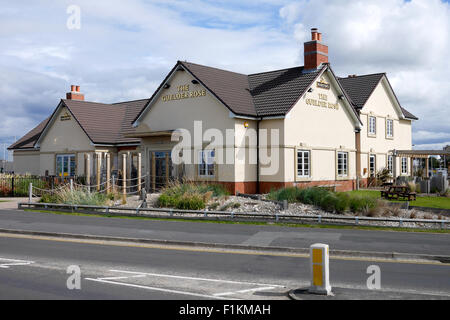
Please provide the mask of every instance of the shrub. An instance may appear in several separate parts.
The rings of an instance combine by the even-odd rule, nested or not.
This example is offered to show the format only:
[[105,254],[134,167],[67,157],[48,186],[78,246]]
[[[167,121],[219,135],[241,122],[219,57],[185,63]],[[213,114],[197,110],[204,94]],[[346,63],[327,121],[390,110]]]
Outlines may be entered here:
[[365,210],[377,207],[377,203],[376,199],[370,197],[354,196],[350,198],[349,205],[351,211],[355,213],[364,211]]
[[[228,195],[228,193],[224,187],[220,185],[214,185],[202,184],[198,185],[193,183],[180,183],[176,182],[171,184],[163,190],[161,195],[158,200],[158,207],[164,207],[175,208],[185,210],[200,210],[206,208],[206,205],[212,197],[219,197]],[[217,209],[218,203],[216,207]]]
[[298,198],[298,194],[300,193],[300,189],[299,189],[295,187],[291,187],[289,188],[285,188],[277,190],[272,190],[269,194],[268,198],[272,200],[281,201],[287,200],[290,204],[291,203],[297,202]]
[[376,173],[378,184],[386,183],[388,180],[392,179],[392,177],[389,169],[388,168],[384,168],[380,170]]
[[349,209],[350,203],[350,195],[346,193],[337,193],[337,200],[335,209],[337,213],[342,213]]
[[183,195],[179,200],[176,207],[177,209],[186,210],[201,210],[205,208],[205,203],[203,199],[200,195]]
[[416,192],[416,184],[413,182],[408,182],[409,191],[412,192]]
[[298,202],[316,206],[326,211],[331,212],[342,213],[349,209],[355,213],[361,212],[364,210],[375,209],[382,204],[377,203],[377,199],[367,196],[352,195],[348,193],[338,192],[333,192],[324,188],[314,187],[312,188],[307,188],[303,189],[295,188],[286,188],[271,192],[268,197],[270,199],[280,201],[286,200],[289,202]]
[[109,200],[108,196],[104,194],[93,192],[91,193],[81,189],[74,189],[71,191],[69,187],[57,191],[53,193],[44,193],[41,198],[40,202],[43,203],[71,204],[82,205],[103,206],[107,204]]
[[211,210],[215,210],[219,207],[220,203],[219,202],[215,202],[212,204],[208,206],[210,207],[207,207]]

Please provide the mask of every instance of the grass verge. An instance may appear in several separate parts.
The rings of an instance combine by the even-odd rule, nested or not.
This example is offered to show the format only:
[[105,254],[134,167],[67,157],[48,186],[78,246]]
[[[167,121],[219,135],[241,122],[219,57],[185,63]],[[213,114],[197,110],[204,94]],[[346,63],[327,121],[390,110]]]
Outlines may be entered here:
[[277,223],[267,222],[258,222],[226,221],[208,220],[178,219],[171,219],[147,217],[135,217],[115,215],[105,215],[67,212],[59,211],[39,210],[25,209],[26,212],[32,212],[47,213],[59,215],[80,216],[88,217],[111,218],[138,220],[163,221],[175,221],[197,223],[233,224],[238,225],[249,225],[272,226],[276,226],[296,228],[332,229],[366,230],[373,231],[385,231],[419,233],[427,233],[450,234],[450,229],[422,229],[400,228],[377,226],[360,226],[342,225],[310,224]]
[[[412,206],[425,207],[439,209],[450,209],[450,198],[446,197],[417,197],[417,201],[410,201],[410,205]],[[360,190],[358,191],[352,191],[348,193],[350,194],[372,198],[375,199],[381,199],[381,192],[372,190]],[[389,201],[391,202],[400,203],[404,203],[407,201]]]

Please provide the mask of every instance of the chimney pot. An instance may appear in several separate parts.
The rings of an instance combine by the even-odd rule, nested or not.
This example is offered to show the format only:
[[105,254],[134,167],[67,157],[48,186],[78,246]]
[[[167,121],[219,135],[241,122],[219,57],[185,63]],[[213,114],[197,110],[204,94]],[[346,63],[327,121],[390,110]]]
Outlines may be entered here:
[[312,37],[312,41],[317,41],[318,39],[318,30],[317,28],[313,28],[311,29]]
[[80,86],[72,85],[71,86],[71,92],[68,92],[66,95],[66,99],[69,100],[75,100],[84,101],[84,94],[80,93]]

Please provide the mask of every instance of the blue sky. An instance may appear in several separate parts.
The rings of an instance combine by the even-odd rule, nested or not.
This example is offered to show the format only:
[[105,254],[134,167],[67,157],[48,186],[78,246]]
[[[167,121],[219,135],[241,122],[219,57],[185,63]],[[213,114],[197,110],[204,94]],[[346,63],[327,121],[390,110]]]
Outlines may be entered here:
[[[450,3],[439,0],[316,0],[312,1],[266,0],[228,0],[210,1],[154,0],[102,1],[74,0],[66,1],[34,0],[12,1],[0,0],[0,138],[0,145],[13,143],[15,137],[19,138],[50,114],[72,84],[79,84],[88,101],[115,102],[150,97],[156,88],[177,60],[185,60],[244,73],[250,73],[303,65],[303,42],[309,39],[311,27],[318,27],[330,49],[330,61],[335,72],[340,75],[386,72],[402,105],[421,119],[413,125],[413,142],[417,148],[441,148],[450,142],[450,80],[447,54],[450,50]],[[69,16],[65,10],[73,4],[81,8],[81,30],[69,30],[66,25]],[[0,159],[4,151],[0,148]]]

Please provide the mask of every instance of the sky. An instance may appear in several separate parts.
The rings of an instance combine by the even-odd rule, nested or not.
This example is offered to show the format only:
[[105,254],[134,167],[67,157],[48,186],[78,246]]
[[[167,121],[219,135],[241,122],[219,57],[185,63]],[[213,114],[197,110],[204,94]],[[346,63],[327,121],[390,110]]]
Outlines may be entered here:
[[[317,27],[330,51],[329,59],[334,72],[339,76],[386,72],[402,106],[420,118],[413,126],[413,143],[415,149],[441,149],[450,142],[450,64],[447,55],[450,50],[450,3],[442,0],[302,0],[298,1],[282,0],[195,0],[191,1],[173,0],[69,0],[30,0],[12,1],[0,0],[0,159],[3,159],[3,145],[10,145],[51,114],[72,84],[79,85],[87,100],[106,103],[149,98],[179,59],[247,74],[303,65],[303,42],[310,40],[310,28]],[[80,28],[67,28],[73,13],[67,9],[72,5],[80,7]]]

